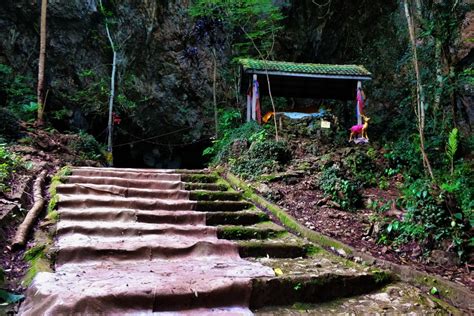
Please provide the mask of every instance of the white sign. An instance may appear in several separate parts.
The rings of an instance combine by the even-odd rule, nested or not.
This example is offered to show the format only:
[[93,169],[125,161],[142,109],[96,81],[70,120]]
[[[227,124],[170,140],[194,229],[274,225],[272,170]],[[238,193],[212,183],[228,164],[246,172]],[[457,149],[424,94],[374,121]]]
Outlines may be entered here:
[[329,128],[331,127],[331,123],[329,121],[321,120],[321,128]]

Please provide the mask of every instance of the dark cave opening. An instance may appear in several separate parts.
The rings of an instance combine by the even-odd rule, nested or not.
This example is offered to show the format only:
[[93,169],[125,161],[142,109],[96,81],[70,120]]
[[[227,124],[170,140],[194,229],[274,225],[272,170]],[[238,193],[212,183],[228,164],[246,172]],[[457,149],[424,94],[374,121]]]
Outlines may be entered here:
[[208,139],[207,141],[202,141],[187,145],[174,146],[174,145],[159,144],[145,143],[125,145],[114,148],[114,166],[121,168],[145,168],[168,169],[201,169],[207,167],[209,159],[202,155],[203,150],[212,144]]

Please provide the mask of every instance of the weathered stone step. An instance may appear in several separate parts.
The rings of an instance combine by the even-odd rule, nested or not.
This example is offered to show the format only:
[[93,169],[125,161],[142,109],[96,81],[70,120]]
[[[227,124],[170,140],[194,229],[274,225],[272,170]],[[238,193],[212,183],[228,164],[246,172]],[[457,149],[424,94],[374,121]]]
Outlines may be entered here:
[[371,292],[380,288],[389,283],[389,280],[381,282],[375,274],[355,274],[351,275],[328,273],[317,276],[280,277],[257,279],[253,279],[252,289],[252,293],[250,301],[250,308],[254,309],[266,306],[291,305],[295,303],[314,303],[327,301]]
[[58,210],[61,220],[87,221],[94,220],[98,221],[137,222],[163,224],[202,225],[204,224],[212,226],[223,225],[251,225],[270,220],[268,215],[261,211],[257,210],[249,210],[230,212],[210,212],[178,211],[173,212],[165,211],[139,211],[133,209],[98,207],[83,209],[62,207]]
[[57,246],[58,249],[56,265],[58,266],[69,263],[77,263],[89,261],[134,261],[158,259],[183,260],[190,258],[206,257],[210,258],[215,257],[222,256],[230,258],[239,258],[237,253],[235,244],[224,240],[216,240],[214,236],[208,236],[201,238],[197,241],[191,236],[167,235],[152,235],[113,237],[99,236],[88,236],[80,234],[73,234],[63,236],[57,240]]
[[239,192],[217,191],[210,191],[201,190],[197,191],[194,191],[190,192],[189,197],[191,200],[204,201],[236,201],[241,200],[242,196],[243,195]]
[[87,209],[69,208],[62,207],[58,210],[61,220],[88,221],[97,220],[95,221],[118,222],[137,222],[144,223],[167,224],[194,225],[202,225],[206,223],[206,218],[207,214],[202,212],[188,211],[177,211],[173,212],[165,211],[142,211],[133,209],[115,208],[106,208],[108,207],[98,208],[96,207]]
[[[47,302],[44,307],[43,314],[53,315],[64,314],[77,314],[88,315],[95,314],[121,315],[129,313],[134,315],[177,311],[184,314],[195,309],[216,308],[220,310],[236,311],[240,314],[247,310],[252,278],[266,277],[274,275],[271,269],[236,258],[212,258],[212,261],[204,257],[198,260],[194,259],[176,261],[160,260],[140,261],[133,264],[126,262],[103,262],[95,264],[69,264],[59,267],[55,273],[40,273],[28,291],[28,295],[34,295],[39,302]],[[38,306],[25,306],[26,312],[27,316],[29,308]]]
[[216,236],[217,228],[203,225],[183,225],[161,224],[142,223],[132,222],[125,223],[123,222],[105,222],[83,221],[70,221],[62,220],[57,226],[57,236],[61,237],[68,234],[80,234],[92,236],[131,236],[154,235],[165,235],[192,236],[196,238],[205,238],[208,236]]
[[197,201],[195,209],[196,211],[209,212],[226,212],[239,211],[253,207],[252,203],[245,201]]
[[206,212],[206,224],[214,226],[219,225],[251,225],[266,221],[270,220],[267,214],[259,210],[253,210],[252,209],[248,210],[231,212]]
[[[95,177],[103,177],[112,178],[116,177],[124,179],[154,180],[173,181],[181,181],[181,175],[176,173],[162,172],[144,172],[126,171],[103,169],[72,169],[72,176]],[[206,177],[206,174],[196,175]]]
[[238,240],[261,239],[273,238],[277,238],[287,233],[285,229],[277,225],[272,222],[265,222],[249,226],[242,226],[232,225],[218,226],[217,231],[217,235],[219,239]]
[[[253,311],[257,316],[280,315],[382,315],[451,315],[462,314],[454,312],[438,301],[431,298],[421,290],[407,284],[399,283],[395,283],[362,295],[339,298],[335,301],[331,301],[314,303],[297,303],[292,305],[282,306],[281,305],[258,308],[254,308]],[[323,291],[316,293],[317,298]],[[344,289],[341,294],[345,293]]]
[[84,209],[95,207],[125,208],[151,211],[152,210],[163,210],[174,211],[189,210],[196,208],[197,202],[193,201],[185,200],[150,199],[148,198],[131,198],[117,197],[111,198],[107,196],[76,195],[72,196],[59,195],[59,199],[58,206],[60,207]]
[[181,174],[181,181],[185,182],[194,183],[213,183],[217,182],[220,178],[217,175],[213,174]]
[[62,195],[88,195],[109,196],[116,197],[139,198],[168,199],[188,199],[190,194],[188,191],[182,190],[147,189],[143,188],[129,188],[120,186],[112,185],[84,184],[79,184],[64,184],[57,186],[56,191]]
[[218,191],[226,191],[230,188],[225,184],[221,183],[190,183],[186,182],[188,183],[184,183],[184,189],[187,190],[192,191],[197,190]]
[[210,171],[206,169],[153,169],[131,168],[116,168],[108,167],[104,168],[90,167],[75,167],[70,171],[80,171],[78,172],[85,171],[114,171],[123,172],[156,173],[162,173],[185,174],[206,174]]
[[307,257],[313,252],[314,246],[310,244],[306,244],[299,241],[293,241],[283,238],[277,239],[255,240],[249,240],[237,241],[239,248],[239,253],[242,258],[253,257],[289,258]]
[[146,180],[140,179],[127,179],[115,177],[100,177],[76,176],[72,175],[67,178],[67,183],[87,184],[108,185],[114,185],[123,187],[128,188],[145,188],[150,189],[173,190],[184,190],[184,184],[180,181],[176,181],[154,180],[150,179]]

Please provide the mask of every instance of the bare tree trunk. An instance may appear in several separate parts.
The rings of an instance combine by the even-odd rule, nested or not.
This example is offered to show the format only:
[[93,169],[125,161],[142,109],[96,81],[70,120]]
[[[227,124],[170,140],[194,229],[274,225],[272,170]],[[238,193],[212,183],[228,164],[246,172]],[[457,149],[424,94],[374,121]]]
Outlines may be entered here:
[[[108,126],[108,132],[107,149],[108,153],[107,160],[109,166],[113,166],[113,107],[115,92],[115,80],[116,74],[117,54],[116,47],[114,43],[109,29],[107,20],[105,23],[106,31],[113,53],[113,58],[111,79],[111,83],[109,101]],[[99,2],[102,10],[103,9],[102,2],[101,0]]]
[[44,74],[45,70],[46,48],[46,36],[47,32],[46,28],[47,16],[47,0],[42,0],[41,10],[40,27],[40,49],[38,69],[38,75],[37,98],[38,107],[37,118],[37,125],[42,126],[44,122],[44,115],[45,101]]
[[424,165],[428,173],[432,180],[434,180],[434,176],[432,170],[428,157],[425,150],[424,128],[425,126],[425,97],[421,80],[416,45],[416,40],[415,31],[408,4],[408,0],[404,0],[404,6],[407,22],[409,34],[413,52],[413,57],[412,59],[416,77],[417,83],[417,95],[416,93],[417,104],[415,108],[415,112],[417,117],[417,122],[420,139],[420,148],[422,155]]
[[213,101],[214,111],[215,131],[215,139],[219,138],[218,137],[218,124],[219,126],[218,119],[217,98],[216,92],[217,78],[217,59],[216,52],[215,48],[212,49],[213,59]]

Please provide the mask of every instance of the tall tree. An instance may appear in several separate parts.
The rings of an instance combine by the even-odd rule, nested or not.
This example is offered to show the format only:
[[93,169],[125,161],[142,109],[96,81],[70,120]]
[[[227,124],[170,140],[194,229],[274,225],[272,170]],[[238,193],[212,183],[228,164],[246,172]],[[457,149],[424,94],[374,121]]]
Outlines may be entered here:
[[105,21],[105,26],[108,39],[113,53],[112,68],[110,87],[109,104],[108,120],[107,135],[107,161],[109,166],[113,166],[113,109],[115,93],[115,84],[117,61],[117,50],[110,32],[109,25],[106,12],[101,0],[99,0],[100,9],[106,18]]
[[[416,35],[414,22],[411,15],[408,0],[403,0],[405,14],[412,50],[412,60],[416,78],[416,101],[415,112],[417,119],[417,124],[420,141],[420,149],[422,154],[423,164],[427,171],[430,177],[434,180],[434,176],[432,170],[430,162],[425,149],[425,137],[424,133],[425,125],[425,95],[422,82],[419,65],[416,43]],[[416,1],[417,9],[419,11],[421,6],[418,0]]]
[[47,24],[46,26],[47,18],[47,0],[42,0],[41,5],[40,40],[40,49],[38,71],[37,101],[38,105],[37,121],[37,125],[41,126],[44,122],[45,98],[45,85],[44,74],[45,70],[46,50]]

